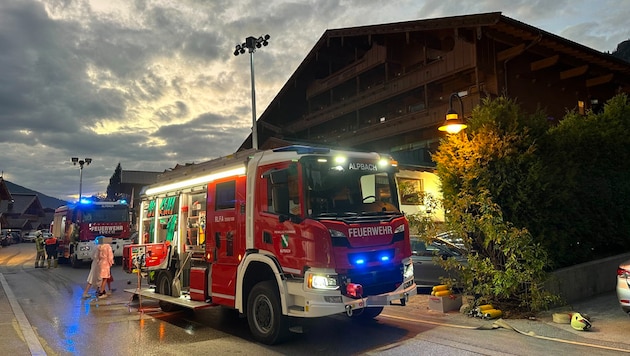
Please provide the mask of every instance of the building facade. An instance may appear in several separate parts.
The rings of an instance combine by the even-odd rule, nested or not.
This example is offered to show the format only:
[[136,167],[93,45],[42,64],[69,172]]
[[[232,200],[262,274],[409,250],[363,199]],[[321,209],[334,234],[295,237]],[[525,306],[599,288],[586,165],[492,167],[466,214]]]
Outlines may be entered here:
[[[502,95],[515,99],[526,112],[533,112],[539,108],[547,112],[551,125],[561,119],[568,110],[599,110],[605,101],[617,94],[630,92],[630,63],[494,12],[489,13],[329,30],[324,33],[257,121],[258,147],[265,149],[298,143],[391,153],[406,170],[402,176],[419,178],[418,189],[439,196],[439,181],[430,173],[434,166],[431,157],[444,134],[437,129],[443,122],[452,102],[456,111],[465,117],[485,98],[495,98]],[[251,135],[239,149],[252,148]],[[416,212],[424,209],[421,203],[407,212]],[[451,101],[453,94],[461,97],[461,106],[458,100]]]

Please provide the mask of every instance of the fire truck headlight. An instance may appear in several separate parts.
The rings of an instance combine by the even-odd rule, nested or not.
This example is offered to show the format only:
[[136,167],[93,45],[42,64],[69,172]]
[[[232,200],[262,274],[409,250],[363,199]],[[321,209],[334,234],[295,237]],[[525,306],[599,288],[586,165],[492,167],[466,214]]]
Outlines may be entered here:
[[411,263],[404,265],[404,268],[403,279],[406,280],[414,277],[414,270],[413,263],[409,262]]
[[90,250],[90,246],[84,245],[86,246],[81,246],[79,247],[79,251],[88,251]]
[[402,224],[400,225],[395,229],[394,234],[399,233],[401,233],[405,231],[405,226],[406,225]]
[[319,274],[309,274],[307,278],[308,284],[308,288],[315,289],[335,290],[339,288],[337,281],[337,275]]

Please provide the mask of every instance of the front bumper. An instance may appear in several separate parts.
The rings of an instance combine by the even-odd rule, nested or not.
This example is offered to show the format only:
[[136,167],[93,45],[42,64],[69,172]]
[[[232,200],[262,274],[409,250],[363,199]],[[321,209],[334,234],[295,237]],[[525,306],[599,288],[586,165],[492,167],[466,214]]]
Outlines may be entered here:
[[[287,287],[289,292],[288,315],[295,317],[302,317],[311,318],[327,316],[343,313],[351,313],[356,310],[369,307],[380,307],[390,305],[404,305],[408,298],[417,294],[417,288],[412,278],[402,284],[395,290],[391,292],[355,299],[344,296],[338,291],[304,291],[302,283],[295,282],[287,282]],[[392,302],[406,301],[401,303],[394,303]]]

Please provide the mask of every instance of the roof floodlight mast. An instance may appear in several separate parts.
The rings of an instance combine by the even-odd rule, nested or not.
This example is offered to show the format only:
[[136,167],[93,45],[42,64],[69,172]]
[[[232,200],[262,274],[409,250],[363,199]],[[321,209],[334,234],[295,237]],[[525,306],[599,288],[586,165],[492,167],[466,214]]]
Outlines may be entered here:
[[255,84],[255,79],[253,55],[257,48],[261,48],[263,46],[267,46],[270,36],[268,34],[256,38],[252,36],[247,37],[242,44],[237,44],[235,48],[234,55],[244,54],[246,49],[247,49],[250,55],[251,90],[252,104],[252,148],[258,150],[258,144],[256,116]]
[[79,159],[78,157],[73,157],[72,156],[71,161],[75,167],[78,163],[80,167],[80,178],[79,193],[78,202],[80,202],[82,197],[82,177],[83,173],[82,173],[84,165],[90,165],[92,161],[92,158]]

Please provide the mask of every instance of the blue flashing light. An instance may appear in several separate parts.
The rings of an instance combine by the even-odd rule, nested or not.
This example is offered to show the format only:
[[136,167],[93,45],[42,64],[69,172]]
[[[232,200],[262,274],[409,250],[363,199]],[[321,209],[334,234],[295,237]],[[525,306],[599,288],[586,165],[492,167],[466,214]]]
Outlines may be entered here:
[[123,199],[118,201],[120,202],[119,203],[123,204],[127,204],[127,200]]
[[359,265],[363,265],[365,262],[365,260],[363,259],[357,259],[356,261],[355,259],[355,264]]
[[386,262],[390,260],[389,256],[381,256],[381,261]]
[[92,202],[92,201],[88,199],[82,198],[80,201],[81,204],[91,204]]

